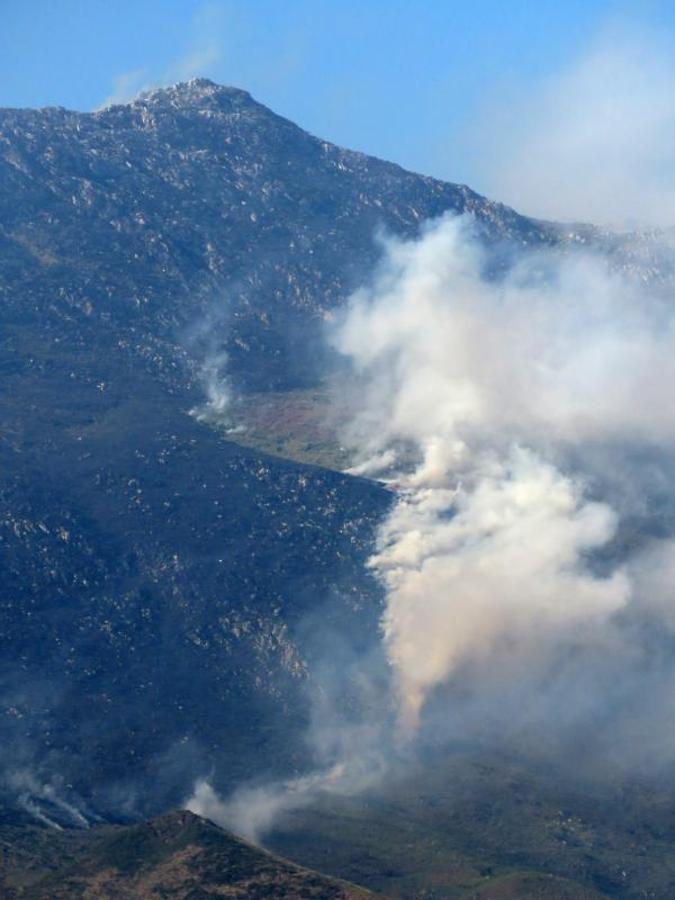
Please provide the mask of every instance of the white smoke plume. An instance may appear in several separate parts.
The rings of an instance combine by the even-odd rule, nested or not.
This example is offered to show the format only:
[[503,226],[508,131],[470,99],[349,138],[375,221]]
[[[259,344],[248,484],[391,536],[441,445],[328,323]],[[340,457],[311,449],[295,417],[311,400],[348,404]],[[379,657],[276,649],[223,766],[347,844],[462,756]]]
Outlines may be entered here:
[[245,427],[240,423],[235,423],[238,397],[228,372],[228,354],[223,346],[223,337],[227,330],[228,306],[226,297],[220,297],[215,305],[212,301],[204,316],[184,335],[184,342],[191,358],[199,363],[195,368],[195,376],[205,396],[202,402],[190,409],[189,414],[201,422],[206,422],[232,433],[243,431]]
[[530,654],[535,664],[548,642],[576,635],[578,628],[595,629],[626,603],[629,592],[627,577],[619,570],[608,578],[592,576],[582,564],[583,553],[605,544],[614,534],[615,516],[605,504],[585,502],[577,485],[530,451],[515,448],[509,457],[471,475],[471,485],[450,493],[442,489],[418,489],[402,500],[381,532],[382,549],[370,562],[382,575],[388,588],[388,606],[383,625],[390,657],[397,674],[402,706],[402,725],[414,728],[427,691],[445,680],[464,659],[492,658],[507,641],[509,654]]
[[[591,495],[582,467],[585,448],[617,442],[671,445],[675,436],[669,396],[675,377],[675,310],[610,272],[607,263],[587,255],[557,256],[534,255],[521,259],[505,278],[487,275],[487,260],[467,220],[446,218],[430,226],[417,242],[388,241],[385,261],[371,286],[356,293],[333,341],[352,362],[359,381],[360,406],[344,439],[358,457],[354,471],[382,477],[400,492],[398,503],[381,529],[378,549],[370,562],[387,589],[383,631],[397,686],[401,727],[407,735],[415,730],[427,696],[464,667],[507,668],[516,660],[530,672],[545,672],[554,650],[566,644],[604,647],[623,640],[614,627],[617,616],[641,604],[674,622],[673,584],[662,577],[674,570],[672,545],[648,548],[639,560],[598,565],[593,560],[609,547],[620,521],[619,511]],[[575,455],[575,468],[565,461]]]
[[345,792],[343,783],[344,767],[339,765],[330,769],[315,772],[284,781],[255,786],[243,786],[226,800],[222,800],[207,780],[201,778],[195,785],[193,793],[184,807],[190,811],[226,827],[234,828],[238,834],[254,841],[259,841],[283,812],[293,811],[308,805],[322,792],[331,791]]
[[[44,781],[28,769],[16,769],[7,773],[4,778],[5,784],[12,789],[20,806],[37,820],[60,831],[64,826],[82,828],[89,828],[92,823],[100,821],[100,817],[88,809],[85,803],[78,798],[77,803],[67,797],[72,794],[70,786],[63,784],[62,779],[54,777],[49,781]],[[57,816],[61,820],[61,824],[56,820]]]
[[222,8],[217,4],[207,2],[197,7],[190,23],[186,37],[187,41],[181,53],[160,71],[151,71],[144,66],[121,73],[114,78],[111,92],[98,107],[99,110],[118,104],[124,104],[132,101],[140,95],[164,85],[170,85],[197,77],[208,76],[222,59],[224,52],[224,42],[225,24]]
[[199,375],[206,396],[205,403],[191,410],[190,414],[200,421],[223,421],[230,411],[233,399],[233,392],[225,371],[228,355],[224,352],[210,354],[200,368]]
[[[667,453],[675,447],[675,418],[669,398],[675,379],[675,309],[661,297],[586,251],[539,251],[519,256],[508,271],[496,272],[471,218],[446,217],[428,225],[417,241],[386,240],[382,262],[371,283],[356,293],[331,331],[331,343],[350,362],[356,387],[349,401],[353,410],[341,442],[354,454],[353,472],[387,481],[396,498],[369,563],[386,590],[382,629],[394,697],[375,696],[359,727],[347,729],[328,708],[309,738],[317,752],[317,771],[288,781],[244,787],[223,802],[207,781],[198,782],[188,807],[258,841],[283,814],[310,803],[327,791],[349,793],[368,787],[425,740],[425,711],[434,731],[468,735],[478,722],[478,734],[517,735],[544,724],[538,743],[553,746],[609,708],[614,756],[630,757],[631,734],[650,733],[654,757],[672,760],[672,727],[660,719],[675,677],[668,655],[654,653],[654,636],[675,633],[675,540],[641,529],[639,541],[625,543],[626,522],[648,517],[653,479],[667,497],[667,477],[639,447]],[[386,705],[397,708],[398,727],[392,732]],[[363,660],[365,680],[371,663]]]

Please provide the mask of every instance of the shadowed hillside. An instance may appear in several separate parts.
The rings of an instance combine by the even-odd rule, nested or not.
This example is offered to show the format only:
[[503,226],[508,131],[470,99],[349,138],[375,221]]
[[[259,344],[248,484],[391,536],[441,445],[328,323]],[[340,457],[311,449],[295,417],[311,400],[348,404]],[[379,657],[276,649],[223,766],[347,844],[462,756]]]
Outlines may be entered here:
[[266,853],[188,812],[176,812],[143,824],[124,827],[101,827],[90,832],[54,832],[50,830],[0,828],[0,840],[4,859],[0,877],[4,897],[31,900],[55,900],[93,897],[112,900],[143,900],[155,897],[192,898],[222,896],[237,898],[272,898],[332,900],[364,900],[375,895],[356,886],[330,879]]

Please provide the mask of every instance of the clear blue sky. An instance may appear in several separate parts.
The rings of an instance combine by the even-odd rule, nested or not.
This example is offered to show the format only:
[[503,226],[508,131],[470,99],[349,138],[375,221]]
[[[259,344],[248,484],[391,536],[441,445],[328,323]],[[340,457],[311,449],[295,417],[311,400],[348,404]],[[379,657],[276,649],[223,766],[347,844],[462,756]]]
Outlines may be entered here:
[[81,110],[93,109],[112,96],[124,97],[147,85],[169,83],[198,75],[248,89],[259,100],[314,133],[341,144],[396,161],[412,169],[457,181],[472,182],[471,156],[463,136],[477,110],[503,87],[543,80],[581,50],[609,21],[639,16],[639,22],[675,38],[675,4],[671,2],[607,2],[603,0],[377,0],[67,0],[0,0],[0,106],[60,105]]

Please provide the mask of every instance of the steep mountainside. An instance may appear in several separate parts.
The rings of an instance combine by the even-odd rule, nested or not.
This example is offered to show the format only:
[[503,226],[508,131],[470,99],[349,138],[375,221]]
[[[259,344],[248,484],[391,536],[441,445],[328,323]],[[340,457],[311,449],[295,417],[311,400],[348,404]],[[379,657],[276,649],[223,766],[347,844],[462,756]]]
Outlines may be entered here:
[[376,230],[383,227],[401,234],[413,234],[422,221],[447,211],[474,211],[492,238],[516,237],[520,240],[553,240],[558,230],[528,220],[461,187],[414,175],[393,165],[319,141],[254,101],[247,93],[201,80],[154,92],[134,103],[87,115],[59,109],[0,111],[0,293],[4,320],[16,341],[35,325],[46,340],[66,340],[72,353],[91,346],[138,357],[175,386],[175,351],[208,315],[219,324],[231,371],[242,383],[263,388],[304,384],[308,378],[307,338],[321,319],[357,285],[376,257]]
[[[2,763],[10,781],[29,788],[23,775],[30,771],[38,781],[57,776],[104,807],[134,795],[139,785],[161,805],[182,801],[193,777],[219,759],[229,779],[252,774],[273,759],[290,763],[301,744],[307,704],[306,687],[322,613],[336,633],[357,621],[374,636],[378,612],[377,590],[363,567],[375,524],[390,500],[378,486],[327,471],[265,458],[228,443],[172,403],[170,397],[146,381],[117,375],[109,391],[63,390],[61,383],[14,378],[5,399],[4,432],[0,441],[1,554],[0,631],[2,642]],[[105,799],[110,783],[124,784],[124,798]],[[26,417],[26,407],[39,396],[41,409]]]

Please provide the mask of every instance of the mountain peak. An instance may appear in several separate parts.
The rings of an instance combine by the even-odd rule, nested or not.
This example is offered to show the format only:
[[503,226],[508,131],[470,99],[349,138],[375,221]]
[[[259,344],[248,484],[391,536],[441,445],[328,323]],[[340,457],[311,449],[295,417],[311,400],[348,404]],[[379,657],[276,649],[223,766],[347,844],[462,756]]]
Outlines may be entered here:
[[249,92],[235,87],[220,85],[207,78],[194,78],[188,81],[179,82],[172,85],[158,87],[143,91],[131,104],[152,104],[159,105],[168,104],[174,106],[200,106],[226,103],[232,105],[244,105],[254,102]]

